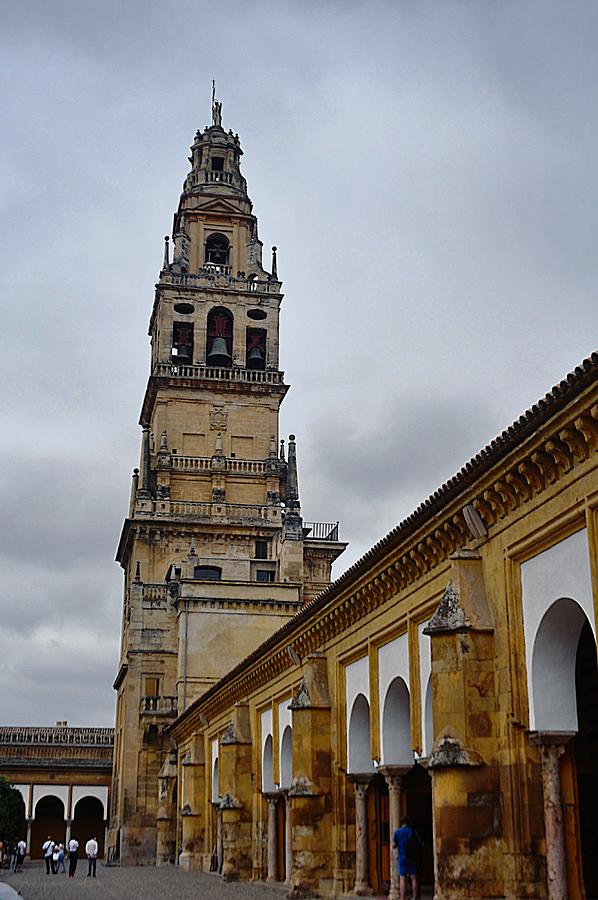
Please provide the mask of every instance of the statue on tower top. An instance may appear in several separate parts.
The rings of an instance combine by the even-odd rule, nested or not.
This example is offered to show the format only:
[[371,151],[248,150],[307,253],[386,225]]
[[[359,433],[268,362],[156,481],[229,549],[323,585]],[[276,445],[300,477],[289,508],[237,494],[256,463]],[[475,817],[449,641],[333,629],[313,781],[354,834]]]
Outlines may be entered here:
[[213,78],[212,83],[212,125],[215,126],[222,127],[222,102],[215,100],[215,81]]

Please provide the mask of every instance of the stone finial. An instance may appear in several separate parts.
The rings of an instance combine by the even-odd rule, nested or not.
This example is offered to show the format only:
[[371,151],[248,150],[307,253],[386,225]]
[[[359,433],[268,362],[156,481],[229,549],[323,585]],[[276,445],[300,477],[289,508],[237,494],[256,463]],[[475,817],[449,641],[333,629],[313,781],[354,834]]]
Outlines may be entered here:
[[441,632],[447,632],[470,628],[471,624],[467,618],[465,613],[460,604],[460,600],[458,592],[454,588],[452,581],[449,581],[438,607],[428,625],[424,630],[425,634],[430,635]]
[[271,435],[269,451],[269,458],[276,460],[277,454],[276,437],[275,434]]
[[166,430],[164,430],[161,435],[160,442],[160,451],[163,452],[168,452],[167,434]]
[[217,455],[221,455],[222,453],[222,437],[221,432],[216,433],[215,446],[215,454]]
[[287,507],[290,504],[299,506],[299,495],[297,465],[296,452],[295,434],[290,434],[288,444],[288,466],[287,473],[286,496]]
[[329,708],[331,703],[328,686],[328,678],[327,659],[324,653],[315,652],[307,655],[304,664],[304,674],[296,694],[289,706],[290,710],[296,710],[310,708]]
[[458,736],[446,728],[437,738],[426,765],[428,769],[452,768],[457,767],[478,767],[484,764],[482,757],[477,751],[466,748]]
[[493,624],[486,593],[481,555],[475,551],[465,549],[451,555],[451,577],[438,607],[424,633],[429,635],[469,630],[493,631]]
[[273,245],[272,250],[272,264],[271,271],[272,279],[276,280],[278,279],[277,268],[277,247]]
[[242,744],[251,743],[251,733],[248,704],[241,701],[235,705],[232,718],[227,727],[221,739],[221,744],[225,745],[230,744]]
[[226,792],[220,800],[219,807],[221,810],[230,809],[238,809],[242,808],[242,803],[230,794]]
[[322,790],[310,779],[304,775],[300,775],[293,778],[291,785],[288,792],[288,797],[316,797],[321,796]]
[[135,582],[139,582],[141,581],[140,572],[140,562],[138,561],[136,562],[135,575],[135,579],[134,577]]
[[164,238],[164,251],[163,268],[165,269],[169,268],[170,263],[169,254],[169,237],[167,234]]
[[280,453],[279,457],[282,462],[285,462],[285,443],[284,439],[280,439]]

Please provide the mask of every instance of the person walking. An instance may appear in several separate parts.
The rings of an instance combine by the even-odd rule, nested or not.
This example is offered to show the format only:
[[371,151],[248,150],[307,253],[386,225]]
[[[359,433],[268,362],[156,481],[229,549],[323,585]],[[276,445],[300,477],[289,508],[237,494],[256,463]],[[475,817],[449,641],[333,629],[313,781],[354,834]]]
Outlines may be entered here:
[[88,870],[87,877],[96,877],[96,866],[98,850],[98,844],[94,835],[86,844],[85,850],[88,860]]
[[16,874],[16,872],[22,872],[22,869],[27,847],[25,842],[22,838],[16,845],[16,854],[14,870]]
[[59,844],[55,842],[52,854],[52,870],[53,874],[57,874],[58,870],[59,854]]
[[64,845],[61,843],[59,843],[58,848],[58,855],[57,868],[60,868],[61,873],[66,873],[65,862],[65,854]]
[[78,852],[79,844],[75,837],[72,836],[68,844],[69,862],[69,873],[68,871],[69,878],[74,878],[76,871],[78,859]]
[[50,835],[42,846],[43,857],[46,865],[46,874],[50,874],[52,865],[52,858],[54,847],[54,843]]
[[400,821],[400,827],[393,833],[393,847],[398,849],[398,861],[400,888],[400,900],[407,900],[407,878],[411,879],[412,900],[420,900],[418,872],[421,864],[422,850],[422,841],[408,816],[403,816]]

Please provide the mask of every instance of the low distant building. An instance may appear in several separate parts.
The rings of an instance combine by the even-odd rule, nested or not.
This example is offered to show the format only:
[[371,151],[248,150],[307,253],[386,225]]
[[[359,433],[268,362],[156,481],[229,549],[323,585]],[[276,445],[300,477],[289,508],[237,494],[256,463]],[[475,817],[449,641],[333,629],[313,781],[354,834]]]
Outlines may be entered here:
[[54,727],[0,726],[0,776],[6,777],[19,791],[23,799],[23,834],[26,838],[28,855],[35,859],[42,856],[42,845],[48,835],[66,845],[72,835],[83,845],[92,835],[98,840],[100,857],[104,856],[106,848],[105,836],[107,823],[115,731],[111,728],[86,728],[68,727],[67,721],[60,721]]

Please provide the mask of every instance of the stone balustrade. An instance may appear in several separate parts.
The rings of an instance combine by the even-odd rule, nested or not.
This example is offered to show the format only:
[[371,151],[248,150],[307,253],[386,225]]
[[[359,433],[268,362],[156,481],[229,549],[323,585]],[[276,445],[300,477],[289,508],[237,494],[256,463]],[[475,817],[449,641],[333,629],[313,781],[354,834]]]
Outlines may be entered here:
[[257,383],[283,385],[284,373],[279,371],[267,371],[249,369],[177,364],[178,363],[157,363],[154,367],[152,374],[156,376],[167,377],[180,377],[207,380],[221,380],[233,382]]
[[175,718],[177,714],[177,696],[145,696],[141,698],[140,707],[140,715],[151,715],[169,717]]
[[[262,460],[249,460],[243,459],[225,458],[225,471],[234,474],[253,474],[262,475],[266,473],[267,469],[267,462]],[[179,471],[193,472],[204,471],[209,471],[211,467],[211,457],[185,456],[174,455],[172,458],[172,468]]]
[[179,287],[199,288],[213,285],[215,281],[219,279],[226,283],[226,286],[236,290],[258,293],[280,294],[282,283],[278,280],[250,278],[240,273],[236,276],[232,276],[232,270],[230,266],[207,266],[203,267],[198,273],[179,273],[166,269],[161,272],[160,277],[161,284],[168,284]]

